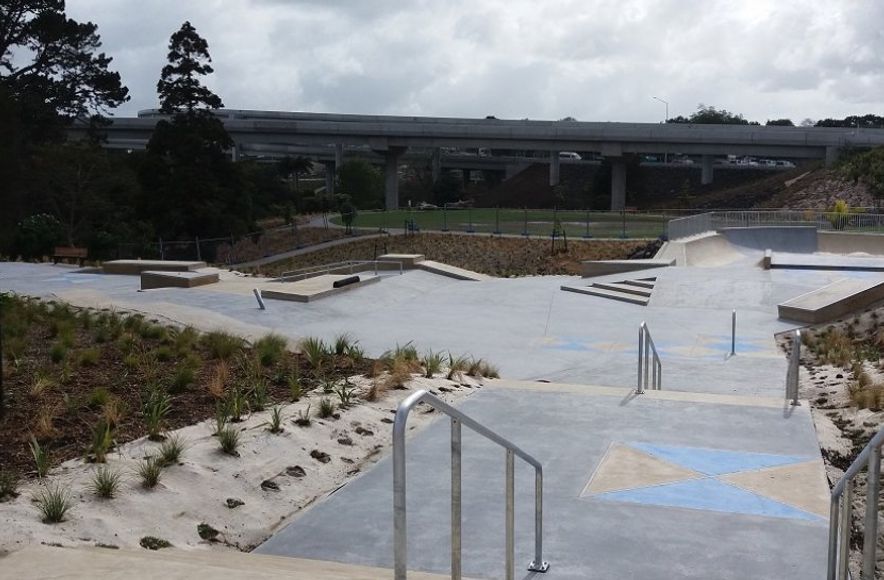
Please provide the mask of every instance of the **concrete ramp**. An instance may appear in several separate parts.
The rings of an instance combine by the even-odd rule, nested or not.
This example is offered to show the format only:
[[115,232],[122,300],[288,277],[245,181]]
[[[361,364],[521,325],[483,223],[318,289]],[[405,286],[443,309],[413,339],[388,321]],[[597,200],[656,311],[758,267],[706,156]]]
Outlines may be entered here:
[[583,277],[592,277],[623,273],[675,265],[676,261],[674,258],[665,259],[658,259],[617,260],[591,260],[582,262],[581,273]]
[[813,253],[818,251],[817,230],[815,226],[800,226],[771,226],[722,228],[718,231],[730,244],[743,248],[762,251],[769,249],[774,251],[798,253]]
[[735,248],[723,235],[715,233],[705,233],[700,235],[668,242],[655,257],[656,260],[675,261],[676,266],[714,267],[723,266],[743,260],[747,257]]
[[416,263],[415,268],[423,270],[435,274],[441,275],[459,280],[474,281],[478,281],[487,280],[491,278],[490,276],[458,267],[430,260],[422,260]]
[[835,319],[864,308],[876,302],[884,300],[884,281],[877,281],[873,282],[846,278],[792,299],[778,305],[778,314],[781,319],[793,320],[809,324],[817,324]]

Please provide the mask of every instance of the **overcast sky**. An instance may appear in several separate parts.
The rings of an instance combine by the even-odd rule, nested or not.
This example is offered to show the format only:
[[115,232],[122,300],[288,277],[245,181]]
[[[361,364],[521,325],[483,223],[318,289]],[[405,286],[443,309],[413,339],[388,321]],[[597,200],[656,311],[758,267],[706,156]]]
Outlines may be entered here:
[[884,111],[884,2],[877,0],[652,0],[124,0],[68,0],[68,13],[76,19],[97,22],[106,49],[131,92],[132,100],[117,112],[122,115],[157,106],[155,86],[165,59],[169,35],[188,19],[208,42],[216,71],[209,82],[229,108],[446,116],[556,119],[569,115],[585,121],[660,121],[665,107],[653,95],[670,102],[670,116],[691,114],[700,102],[743,114],[749,119],[842,117],[849,114]]

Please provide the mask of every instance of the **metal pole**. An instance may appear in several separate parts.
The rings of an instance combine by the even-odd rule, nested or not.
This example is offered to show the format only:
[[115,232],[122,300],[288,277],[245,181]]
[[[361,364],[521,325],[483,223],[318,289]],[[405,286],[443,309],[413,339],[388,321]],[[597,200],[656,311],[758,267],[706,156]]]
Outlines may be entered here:
[[847,580],[848,576],[849,560],[849,550],[850,534],[852,526],[852,506],[853,482],[851,481],[845,487],[842,497],[842,512],[840,548],[840,559],[838,565],[838,580]]
[[260,290],[254,287],[253,292],[253,293],[258,303],[260,309],[262,310],[266,310],[266,305],[261,294]]
[[644,358],[645,362],[644,367],[644,387],[647,388],[649,381],[649,375],[650,367],[652,363],[650,354],[651,350],[651,342],[652,340],[646,328],[645,327],[646,338],[645,336],[644,345],[645,349],[644,352]]
[[451,579],[456,580],[462,579],[461,561],[462,549],[461,535],[462,531],[461,482],[461,424],[459,420],[451,417],[451,543]]
[[866,509],[864,525],[864,539],[862,561],[862,570],[861,579],[866,580],[874,580],[876,571],[876,553],[878,534],[878,505],[880,484],[881,454],[880,448],[874,448],[869,458],[866,495]]
[[165,256],[164,252],[163,241],[161,237],[160,236],[159,241],[160,259],[165,261]]
[[830,516],[829,521],[830,525],[828,543],[828,557],[827,580],[836,580],[837,570],[839,534],[840,530],[839,525],[839,518],[841,510],[841,506],[839,502],[833,498],[830,504]]
[[735,355],[735,343],[736,321],[736,310],[732,310],[732,333],[731,350],[730,355],[733,356]]
[[202,261],[200,247],[199,237],[195,235],[195,243],[196,249],[197,261]]
[[535,550],[534,559],[529,564],[528,571],[544,573],[549,570],[549,563],[543,560],[542,541],[543,485],[543,479],[542,470],[538,468],[535,472]]
[[800,330],[796,330],[794,334],[792,358],[790,365],[792,371],[791,384],[790,386],[792,390],[792,405],[795,406],[799,405],[798,397],[799,395],[799,388],[798,388],[800,369],[800,359],[801,341],[802,339]]
[[[407,532],[406,491],[405,431],[404,420],[394,422],[393,435],[393,485],[394,499],[393,503],[394,513],[394,580],[407,580]],[[399,412],[396,417],[399,419]]]
[[642,379],[643,369],[643,362],[642,358],[644,347],[643,348],[644,336],[644,323],[642,323],[639,328],[638,343],[638,353],[637,384],[636,392],[639,394],[643,393]]
[[506,580],[514,580],[515,569],[514,560],[514,452],[510,449],[506,449],[506,538],[505,542],[506,558],[505,576]]

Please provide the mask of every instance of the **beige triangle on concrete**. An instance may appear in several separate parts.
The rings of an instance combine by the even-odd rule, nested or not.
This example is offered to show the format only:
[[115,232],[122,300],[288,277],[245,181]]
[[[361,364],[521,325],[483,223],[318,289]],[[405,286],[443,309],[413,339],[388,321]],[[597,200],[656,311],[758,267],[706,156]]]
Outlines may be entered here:
[[801,463],[730,474],[717,478],[723,481],[752,492],[805,511],[827,517],[829,510],[830,497],[823,463],[818,459]]
[[614,443],[609,448],[598,467],[581,493],[581,496],[594,495],[607,492],[647,487],[702,477],[700,473],[669,463],[626,445]]

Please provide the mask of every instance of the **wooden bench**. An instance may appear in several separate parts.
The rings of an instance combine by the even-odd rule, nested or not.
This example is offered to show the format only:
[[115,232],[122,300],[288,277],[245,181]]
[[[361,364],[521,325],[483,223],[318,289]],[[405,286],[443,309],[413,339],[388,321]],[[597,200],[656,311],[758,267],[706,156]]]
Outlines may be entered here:
[[53,262],[56,265],[62,259],[66,260],[73,259],[77,260],[80,266],[82,267],[88,255],[88,251],[86,248],[70,247],[54,247]]

